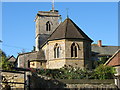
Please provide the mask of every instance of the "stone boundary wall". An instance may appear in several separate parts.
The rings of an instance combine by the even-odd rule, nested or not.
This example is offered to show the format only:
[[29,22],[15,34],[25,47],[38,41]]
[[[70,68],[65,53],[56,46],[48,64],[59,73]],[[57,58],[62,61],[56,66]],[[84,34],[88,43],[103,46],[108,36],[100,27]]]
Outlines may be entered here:
[[11,71],[2,71],[1,74],[2,78],[1,76],[2,82],[2,88],[5,88],[5,86],[10,86],[10,88],[24,88],[24,73],[23,72]]
[[88,89],[97,90],[118,90],[117,86],[116,86],[113,84],[66,84],[66,87],[64,88],[78,88],[86,90]]
[[93,79],[56,79],[59,81],[63,82],[67,84],[114,84],[114,79],[107,79],[103,80]]
[[65,84],[57,80],[53,79],[52,79],[49,77],[39,75],[35,74],[37,75],[33,74],[29,76],[30,78],[29,77],[30,81],[29,79],[30,83],[30,87],[29,85],[30,90],[35,90],[35,88],[64,88],[65,86]]
[[39,75],[35,74],[37,75],[32,75],[30,76],[30,80],[31,84],[30,84],[31,86],[29,87],[34,89],[33,90],[36,88],[65,88],[70,89],[70,88],[85,89],[83,90],[87,89],[91,89],[91,88],[95,90],[97,89],[97,90],[101,89],[100,90],[102,89],[103,90],[117,90],[118,88],[114,83],[114,79],[108,80],[100,80],[90,79],[92,80],[88,79],[84,80],[86,79],[71,79],[73,80],[65,79],[60,79],[54,80],[56,79],[52,79],[49,77],[47,77]]

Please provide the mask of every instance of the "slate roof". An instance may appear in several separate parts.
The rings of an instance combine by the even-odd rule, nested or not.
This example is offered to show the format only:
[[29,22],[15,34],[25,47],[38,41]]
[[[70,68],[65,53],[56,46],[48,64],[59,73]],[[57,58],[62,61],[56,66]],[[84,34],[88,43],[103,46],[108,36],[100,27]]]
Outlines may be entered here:
[[37,55],[36,60],[45,60],[45,55],[43,50],[41,50],[36,53]]
[[96,53],[100,56],[101,54],[101,56],[104,55],[108,55],[112,56],[120,47],[120,46],[103,46],[101,47],[93,45],[95,46],[93,46],[92,44],[91,48],[92,52]]
[[112,66],[120,66],[120,49],[109,59],[108,60],[105,64],[105,65]]
[[78,27],[71,19],[67,18],[65,21],[60,24],[50,36],[48,39],[49,40],[66,39],[76,39],[87,40],[92,42],[92,40]]
[[25,59],[30,61],[35,60],[41,60],[39,61],[44,60],[45,60],[45,56],[43,51],[41,50],[39,51],[37,51],[24,53],[19,54],[18,56],[19,60],[21,58],[25,58]]

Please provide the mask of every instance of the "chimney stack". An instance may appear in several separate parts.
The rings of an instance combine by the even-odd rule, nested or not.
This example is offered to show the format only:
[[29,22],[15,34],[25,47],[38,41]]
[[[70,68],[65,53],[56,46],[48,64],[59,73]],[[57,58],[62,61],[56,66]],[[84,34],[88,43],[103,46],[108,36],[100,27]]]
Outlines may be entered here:
[[98,46],[101,47],[102,47],[102,40],[98,40]]

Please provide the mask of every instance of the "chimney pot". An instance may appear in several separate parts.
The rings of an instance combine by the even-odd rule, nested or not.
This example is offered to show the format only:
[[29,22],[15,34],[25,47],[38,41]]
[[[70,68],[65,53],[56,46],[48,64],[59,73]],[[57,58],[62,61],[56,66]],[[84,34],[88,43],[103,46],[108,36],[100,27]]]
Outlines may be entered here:
[[98,46],[101,47],[102,47],[102,40],[98,40]]

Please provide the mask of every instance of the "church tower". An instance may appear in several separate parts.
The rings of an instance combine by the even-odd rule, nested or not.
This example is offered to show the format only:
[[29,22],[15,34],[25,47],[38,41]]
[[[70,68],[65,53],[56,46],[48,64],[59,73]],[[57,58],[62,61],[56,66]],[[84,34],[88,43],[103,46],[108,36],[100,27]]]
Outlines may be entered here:
[[35,41],[36,47],[35,45],[36,49],[34,50],[39,51],[41,46],[47,39],[58,26],[59,24],[59,20],[60,16],[58,11],[56,10],[54,10],[54,4],[52,4],[52,10],[48,11],[39,11],[36,16],[35,20],[36,24],[36,30]]

